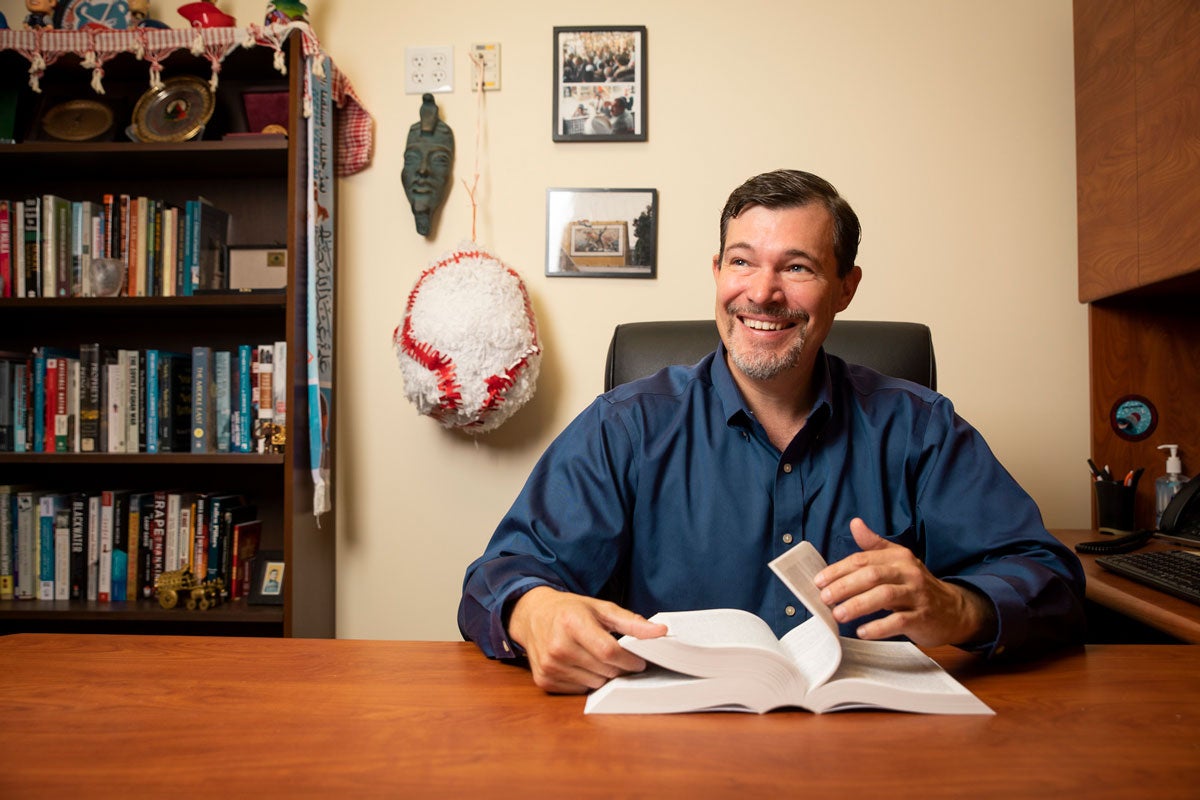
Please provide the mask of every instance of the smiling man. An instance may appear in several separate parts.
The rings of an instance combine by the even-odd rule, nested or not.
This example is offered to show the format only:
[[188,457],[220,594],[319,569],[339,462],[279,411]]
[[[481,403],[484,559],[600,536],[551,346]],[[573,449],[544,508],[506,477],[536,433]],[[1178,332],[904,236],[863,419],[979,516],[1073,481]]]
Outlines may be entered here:
[[809,173],[782,170],[753,177],[732,193],[721,215],[720,249],[712,262],[721,345],[693,367],[672,367],[599,396],[548,448],[481,557],[468,567],[459,612],[460,631],[491,657],[527,659],[537,686],[556,692],[583,692],[646,664],[617,645],[613,633],[653,638],[666,632],[644,618],[659,611],[736,607],[758,614],[781,636],[807,618],[766,564],[802,539],[810,541],[830,564],[815,580],[845,634],[871,640],[903,636],[923,646],[954,644],[990,655],[1036,651],[1083,638],[1083,575],[1077,558],[1046,532],[1035,504],[995,458],[982,438],[937,392],[842,361],[821,349],[835,316],[850,305],[863,275],[855,261],[861,231],[856,214],[829,183]]

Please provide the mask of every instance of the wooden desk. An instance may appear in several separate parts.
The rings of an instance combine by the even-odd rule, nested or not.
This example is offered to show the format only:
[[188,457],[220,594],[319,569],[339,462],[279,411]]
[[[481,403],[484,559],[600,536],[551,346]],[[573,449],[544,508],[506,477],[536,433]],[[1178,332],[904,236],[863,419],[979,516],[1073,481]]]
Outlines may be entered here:
[[[1098,604],[1190,643],[1200,643],[1200,606],[1191,603],[1132,580],[1117,575],[1096,564],[1094,555],[1079,553],[1086,576],[1086,597]],[[1090,530],[1052,530],[1052,534],[1062,542],[1073,549],[1078,542],[1110,538]],[[1143,550],[1176,550],[1179,546],[1153,539]]]
[[794,710],[761,716],[718,713],[657,717],[584,716],[582,696],[545,696],[522,669],[486,660],[470,643],[22,634],[0,637],[0,797],[137,797],[422,796],[556,798],[632,796],[670,798],[803,796],[816,797],[1194,797],[1200,776],[1200,648],[1180,645],[1087,647],[1030,665],[991,665],[948,647],[932,651],[939,661],[998,712],[996,716],[929,716],[882,712],[815,715]]

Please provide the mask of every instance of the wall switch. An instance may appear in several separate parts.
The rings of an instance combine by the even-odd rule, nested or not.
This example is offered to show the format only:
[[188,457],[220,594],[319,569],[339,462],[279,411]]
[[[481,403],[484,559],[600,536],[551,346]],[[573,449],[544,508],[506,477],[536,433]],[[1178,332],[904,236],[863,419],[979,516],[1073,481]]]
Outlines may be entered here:
[[446,93],[453,91],[453,46],[405,47],[405,90],[407,94]]
[[495,91],[500,89],[500,43],[487,43],[483,44],[472,44],[470,50],[472,65],[471,91],[477,91],[480,84],[479,68],[482,62],[483,74],[483,90],[488,91]]

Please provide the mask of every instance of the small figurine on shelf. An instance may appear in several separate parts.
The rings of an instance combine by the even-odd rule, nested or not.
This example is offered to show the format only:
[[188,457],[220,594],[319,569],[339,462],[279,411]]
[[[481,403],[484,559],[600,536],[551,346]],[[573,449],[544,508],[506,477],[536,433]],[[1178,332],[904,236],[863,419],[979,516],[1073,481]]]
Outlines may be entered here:
[[214,0],[203,0],[185,4],[177,9],[179,14],[189,21],[192,27],[233,27],[236,23],[236,18],[221,11],[216,6]]
[[53,14],[57,4],[57,0],[25,0],[26,7],[29,12],[25,20],[25,29],[48,29],[54,27]]
[[286,24],[290,22],[307,22],[305,15],[308,11],[305,3],[300,0],[271,0],[267,5],[267,10],[264,23],[268,25],[277,23]]
[[130,23],[130,27],[135,28],[154,28],[165,29],[169,27],[166,24],[150,17],[149,0],[128,0]]

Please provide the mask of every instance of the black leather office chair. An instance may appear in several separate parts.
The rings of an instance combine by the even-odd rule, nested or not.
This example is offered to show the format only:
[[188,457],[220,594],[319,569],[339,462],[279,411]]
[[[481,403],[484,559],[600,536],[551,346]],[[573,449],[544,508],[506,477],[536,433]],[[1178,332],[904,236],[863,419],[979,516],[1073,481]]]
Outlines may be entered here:
[[[624,322],[616,326],[610,343],[606,362],[604,387],[606,391],[617,385],[653,374],[663,367],[676,364],[691,365],[716,348],[720,337],[713,320]],[[824,345],[827,351],[849,362],[866,366],[888,375],[909,380],[936,390],[936,366],[930,330],[926,325],[908,322],[835,320]]]

